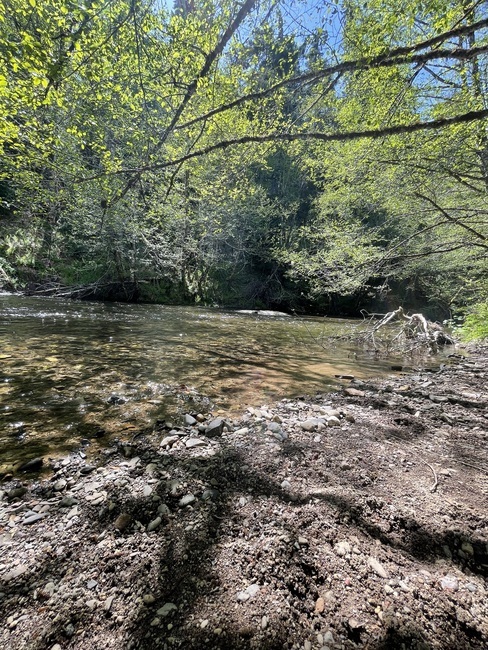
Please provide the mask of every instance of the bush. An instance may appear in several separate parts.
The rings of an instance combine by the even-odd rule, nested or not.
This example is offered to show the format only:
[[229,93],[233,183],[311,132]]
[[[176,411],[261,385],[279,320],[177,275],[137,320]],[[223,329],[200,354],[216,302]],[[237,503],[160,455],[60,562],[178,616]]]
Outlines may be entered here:
[[488,302],[475,304],[466,317],[463,325],[460,330],[461,337],[467,341],[488,339]]

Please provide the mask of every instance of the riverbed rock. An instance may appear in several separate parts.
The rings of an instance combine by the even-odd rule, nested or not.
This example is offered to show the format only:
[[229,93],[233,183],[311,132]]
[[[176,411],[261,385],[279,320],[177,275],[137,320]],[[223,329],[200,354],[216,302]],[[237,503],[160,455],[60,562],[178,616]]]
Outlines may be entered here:
[[36,472],[42,469],[44,463],[44,459],[40,457],[36,457],[19,465],[16,471],[23,472]]
[[222,418],[216,418],[207,425],[205,429],[205,434],[210,437],[216,436],[221,436],[224,430],[225,423]]
[[148,533],[153,531],[161,525],[162,519],[159,515],[147,525],[147,531]]
[[132,516],[127,513],[121,513],[117,518],[114,523],[114,527],[121,532],[122,532],[128,528],[132,521]]
[[21,498],[23,496],[29,491],[26,487],[17,487],[12,489],[7,492],[7,499],[10,501]]
[[184,418],[184,422],[185,426],[193,426],[197,424],[198,422],[193,416],[189,414],[185,414]]
[[192,504],[196,501],[196,497],[192,494],[188,494],[184,496],[179,500],[179,506],[181,507],[185,507]]
[[160,443],[160,447],[170,447],[174,444],[180,439],[179,436],[175,435],[170,435],[163,438]]

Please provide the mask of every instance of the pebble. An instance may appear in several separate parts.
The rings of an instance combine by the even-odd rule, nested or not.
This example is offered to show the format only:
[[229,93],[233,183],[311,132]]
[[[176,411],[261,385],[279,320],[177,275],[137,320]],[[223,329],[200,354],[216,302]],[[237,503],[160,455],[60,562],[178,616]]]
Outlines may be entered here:
[[24,565],[20,564],[9,572],[3,576],[3,581],[7,582],[16,578],[20,576],[28,571],[28,567]]
[[191,438],[187,440],[185,444],[186,448],[190,449],[195,447],[207,445],[207,441],[197,438]]
[[108,596],[104,603],[103,608],[104,610],[108,612],[111,609],[113,601],[115,597],[115,595]]
[[205,429],[205,434],[208,436],[221,436],[223,432],[225,424],[224,420],[220,418],[216,418],[207,425]]
[[268,624],[268,618],[266,615],[262,617],[261,622],[261,627],[263,630],[267,628]]
[[152,487],[149,485],[145,485],[143,489],[143,497],[150,497],[153,491]]
[[301,422],[301,424],[300,425],[302,429],[308,432],[309,432],[313,431],[317,429],[319,424],[323,423],[323,421],[318,419],[319,418],[312,418]]
[[162,617],[166,617],[170,612],[178,609],[176,604],[170,603],[165,603],[162,608],[158,609],[156,613],[157,613],[157,615]]
[[25,495],[28,491],[28,489],[24,487],[19,487],[11,489],[7,492],[7,496],[8,500],[13,500],[21,497]]
[[388,574],[386,570],[382,564],[375,558],[369,556],[368,560],[368,564],[373,571],[375,573],[380,577],[384,578],[388,578]]
[[51,647],[51,650],[62,650],[62,647],[58,644],[56,644]]
[[132,517],[127,513],[121,513],[117,518],[115,521],[114,526],[116,529],[122,532],[123,531],[129,526],[132,521]]
[[349,542],[347,541],[342,541],[335,544],[334,549],[337,555],[341,556],[345,556],[347,554],[351,553],[351,547]]
[[29,525],[34,523],[44,518],[46,514],[42,513],[37,513],[29,516],[21,522],[25,525]]
[[275,422],[272,422],[268,423],[267,429],[273,433],[277,433],[277,434],[281,433],[282,429],[279,423]]
[[86,587],[91,590],[92,589],[94,589],[98,584],[98,582],[97,581],[92,579],[87,582]]
[[324,598],[320,597],[319,597],[316,602],[315,605],[315,613],[323,613],[325,608],[325,602]]
[[457,578],[452,575],[448,574],[443,577],[440,581],[441,588],[445,591],[450,591],[454,592],[459,590],[459,584]]
[[160,446],[163,447],[170,447],[180,439],[179,436],[175,435],[165,436],[161,441]]
[[150,626],[154,627],[160,625],[161,621],[162,620],[158,617],[156,617],[150,622]]
[[179,505],[180,507],[184,507],[192,504],[196,501],[196,497],[194,495],[190,493],[182,497],[179,501]]
[[66,496],[62,498],[63,499],[59,502],[59,506],[63,508],[71,507],[77,504],[79,502],[74,497],[70,496]]
[[260,589],[259,585],[254,583],[250,585],[244,590],[238,593],[236,599],[241,602],[244,602],[254,597],[258,593]]
[[147,525],[147,531],[148,533],[153,531],[161,525],[162,519],[159,515]]
[[55,491],[60,491],[64,489],[66,487],[67,483],[66,479],[60,479],[54,483],[54,487],[53,485]]
[[155,602],[155,598],[152,594],[148,593],[150,594],[144,594],[142,598],[144,603],[144,604],[149,605]]
[[327,426],[330,427],[334,427],[341,426],[341,422],[338,417],[333,416],[327,418]]
[[192,416],[190,414],[186,414],[184,417],[184,422],[185,426],[193,426],[197,424],[197,419],[196,419]]
[[343,390],[344,394],[355,397],[363,397],[365,396],[365,392],[354,388],[347,388]]

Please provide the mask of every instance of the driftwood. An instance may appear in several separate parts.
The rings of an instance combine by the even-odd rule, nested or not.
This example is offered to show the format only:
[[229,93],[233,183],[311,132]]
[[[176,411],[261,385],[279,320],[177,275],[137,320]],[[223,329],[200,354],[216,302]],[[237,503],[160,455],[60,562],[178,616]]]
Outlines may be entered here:
[[[445,345],[452,345],[456,342],[440,325],[427,320],[423,314],[417,313],[410,316],[406,312],[400,307],[381,316],[380,321],[376,320],[378,314],[368,314],[363,311],[363,316],[369,318],[367,329],[362,331],[359,337],[359,342],[376,350],[382,349],[387,352],[396,351],[406,352],[423,351],[435,352]],[[390,324],[390,336],[380,340],[376,335],[380,329]],[[392,324],[399,321],[400,327],[394,329]]]

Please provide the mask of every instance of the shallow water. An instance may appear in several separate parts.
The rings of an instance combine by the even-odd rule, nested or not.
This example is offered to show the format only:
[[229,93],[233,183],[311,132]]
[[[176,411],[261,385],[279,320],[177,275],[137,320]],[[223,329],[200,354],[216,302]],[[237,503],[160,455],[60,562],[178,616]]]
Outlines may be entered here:
[[191,307],[83,302],[0,294],[0,465],[39,455],[56,455],[94,438],[112,434],[127,436],[158,419],[174,418],[178,412],[205,412],[213,402],[213,411],[237,412],[246,405],[261,405],[282,397],[328,390],[338,384],[335,374],[352,374],[358,377],[381,375],[389,370],[392,360],[376,361],[359,353],[352,344],[332,338],[352,332],[359,324],[352,320],[261,315]]

